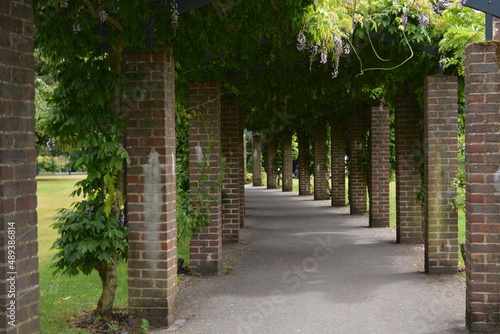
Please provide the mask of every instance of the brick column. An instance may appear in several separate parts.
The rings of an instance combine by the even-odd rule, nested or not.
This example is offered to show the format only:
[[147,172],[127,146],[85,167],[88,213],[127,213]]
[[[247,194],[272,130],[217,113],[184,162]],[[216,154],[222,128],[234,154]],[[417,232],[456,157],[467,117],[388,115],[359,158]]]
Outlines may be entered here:
[[500,333],[500,103],[500,92],[498,88],[500,84],[500,61],[498,57],[500,53],[500,43],[495,42],[469,44],[466,49],[466,75],[465,79],[466,107],[466,162],[467,188],[466,244],[467,256],[466,265],[467,269],[466,316],[467,326],[470,331],[476,333]]
[[367,171],[363,171],[363,160],[362,153],[366,145],[366,133],[364,123],[364,117],[359,113],[354,113],[349,116],[349,148],[350,154],[349,159],[350,163],[349,178],[349,191],[350,213],[354,215],[365,214],[367,213]]
[[499,41],[500,41],[500,18],[496,17],[493,18],[494,30],[494,40]]
[[328,199],[328,181],[329,183],[327,172],[327,147],[326,138],[327,140],[326,127],[323,125],[316,125],[313,130],[314,152],[314,200],[324,200]]
[[370,152],[370,163],[371,161],[369,186],[370,190],[370,212],[369,227],[388,227],[390,223],[389,191],[390,175],[390,152],[389,107],[381,106],[371,108]]
[[170,54],[160,53],[125,54],[123,68],[124,75],[132,75],[131,84],[142,90],[145,98],[137,102],[131,98],[126,100],[123,106],[123,111],[128,117],[126,125],[126,146],[132,162],[127,166],[127,216],[129,231],[128,287],[129,291],[129,313],[131,326],[136,326],[141,319],[147,319],[153,326],[169,326],[176,320],[177,282],[176,210],[175,139],[175,113],[174,60]]
[[36,171],[34,86],[33,27],[33,10],[31,6],[22,2],[4,1],[0,6],[0,61],[0,123],[2,132],[0,138],[0,220],[2,242],[0,248],[0,333],[30,334],[39,332],[39,291],[37,225]]
[[424,87],[425,98],[424,123],[425,177],[426,200],[424,208],[425,271],[430,274],[453,274],[457,272],[458,266],[458,216],[456,210],[452,209],[454,193],[450,186],[457,173],[458,166],[457,157],[458,152],[457,137],[458,118],[457,120],[458,102],[457,78],[445,76],[430,76],[425,78]]
[[[245,175],[244,175],[246,178],[246,173],[248,172],[247,167],[247,141],[248,139],[246,134],[245,133],[242,135],[243,139],[243,171]],[[240,120],[240,121],[244,122],[241,120]]]
[[297,134],[298,140],[298,148],[299,154],[298,158],[299,176],[299,195],[302,196],[304,195],[307,196],[311,194],[311,190],[310,187],[311,183],[310,176],[310,164],[309,143],[309,139],[305,131],[299,130]]
[[[202,228],[201,232],[193,235],[191,242],[191,257],[190,268],[193,273],[206,274],[217,274],[221,269],[222,236],[221,231],[221,189],[216,185],[220,177],[221,164],[222,160],[221,151],[221,123],[220,115],[221,105],[219,84],[214,82],[204,82],[197,85],[191,83],[189,87],[189,107],[193,109],[193,119],[190,124],[190,132],[189,136],[190,146],[190,187],[193,204],[198,206],[203,213],[207,214],[210,221],[209,225]],[[198,194],[202,196],[201,204],[197,198]],[[210,208],[208,212],[204,209],[207,205]]]
[[346,192],[345,181],[346,173],[345,160],[346,150],[345,131],[346,131],[344,121],[331,121],[331,159],[332,191],[331,198],[333,207],[340,207],[346,205]]
[[277,146],[277,139],[275,133],[269,133],[266,138],[267,146],[267,189],[277,189],[277,168],[276,164]]
[[242,109],[240,109],[238,120],[238,126],[240,134],[240,144],[239,144],[241,151],[240,155],[239,182],[239,202],[240,228],[244,228],[245,204],[245,195],[246,173],[246,136],[244,133],[244,113]]
[[252,178],[253,182],[253,186],[262,186],[262,174],[261,170],[262,164],[262,153],[261,148],[262,144],[262,140],[261,135],[253,134],[252,139],[252,162],[253,174]]
[[240,179],[241,175],[240,170],[242,166],[240,162],[243,158],[242,151],[242,130],[240,133],[239,120],[239,115],[240,111],[237,98],[233,96],[223,96],[221,99],[221,138],[222,150],[225,160],[225,176],[223,181],[222,190],[223,195],[222,198],[222,234],[223,242],[238,242],[239,237],[240,217]]
[[396,97],[395,110],[396,154],[396,205],[397,227],[397,242],[402,243],[419,243],[423,242],[423,230],[422,228],[423,216],[422,202],[418,197],[422,185],[420,160],[422,155],[421,132],[421,110],[415,96],[411,94],[401,94]]
[[292,148],[292,133],[289,131],[283,131],[282,134],[282,169],[281,169],[283,181],[282,192],[289,192],[293,191],[293,171]]

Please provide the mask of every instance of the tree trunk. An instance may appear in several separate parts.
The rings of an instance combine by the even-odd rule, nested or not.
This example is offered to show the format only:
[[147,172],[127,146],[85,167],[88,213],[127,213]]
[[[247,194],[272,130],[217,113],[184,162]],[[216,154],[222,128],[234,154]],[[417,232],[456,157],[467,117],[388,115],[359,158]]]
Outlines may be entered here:
[[[117,262],[115,258],[113,263],[102,262],[97,268],[102,284],[102,291],[101,296],[97,304],[97,307],[94,313],[96,317],[101,316],[104,320],[108,321],[112,319],[114,299],[117,286]],[[125,196],[126,183],[125,182],[125,172],[124,172],[126,161],[123,161],[123,169],[117,171],[115,186],[114,200],[111,206],[111,216],[115,216],[119,221],[122,219],[123,199]],[[111,66],[117,73],[121,73],[122,46],[120,41],[110,52],[110,62]],[[121,111],[119,99],[118,97],[114,97],[111,101],[110,108],[117,117],[121,117]],[[120,142],[123,142],[123,138],[121,138]]]
[[102,293],[97,305],[97,307],[94,313],[96,317],[99,316],[103,317],[106,320],[111,320],[113,309],[114,299],[116,291],[117,285],[117,266],[116,262],[112,264],[103,263],[99,266],[98,271],[102,284]]

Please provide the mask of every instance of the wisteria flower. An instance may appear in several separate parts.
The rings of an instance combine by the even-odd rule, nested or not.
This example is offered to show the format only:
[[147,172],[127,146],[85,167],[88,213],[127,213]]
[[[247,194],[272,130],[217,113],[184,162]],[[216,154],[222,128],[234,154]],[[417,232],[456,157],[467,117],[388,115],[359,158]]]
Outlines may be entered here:
[[430,22],[429,17],[424,14],[421,14],[419,17],[419,21],[422,26],[426,26],[429,25]]
[[297,38],[297,47],[298,51],[304,51],[306,48],[306,37],[303,31],[304,30],[301,30]]
[[104,10],[100,10],[98,13],[100,17],[100,21],[103,23],[105,22],[107,18],[107,14]]
[[320,56],[320,63],[322,64],[326,64],[328,60],[328,53],[326,47],[325,47],[323,48],[322,48]]
[[312,44],[310,47],[310,52],[313,57],[317,57],[316,56],[318,53],[318,45],[316,44]]
[[350,55],[350,47],[349,43],[346,43],[344,46],[344,54],[348,55],[349,53]]
[[124,228],[125,224],[125,215],[123,211],[121,211],[120,214],[120,227],[123,228]]
[[334,39],[335,48],[335,52],[337,55],[341,55],[343,51],[343,44],[341,38],[337,36],[335,36]]
[[173,29],[176,30],[177,30],[178,26],[179,14],[178,6],[177,2],[174,1],[172,7],[172,20],[171,24]]
[[403,14],[401,17],[403,27],[404,26],[406,26],[408,22],[408,16],[407,14]]

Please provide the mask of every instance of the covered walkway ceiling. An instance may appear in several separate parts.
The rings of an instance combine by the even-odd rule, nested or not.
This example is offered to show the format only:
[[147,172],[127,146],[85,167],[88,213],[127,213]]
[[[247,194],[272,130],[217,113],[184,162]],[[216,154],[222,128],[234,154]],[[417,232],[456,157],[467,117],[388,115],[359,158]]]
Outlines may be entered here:
[[[179,67],[180,88],[183,81],[216,81],[222,83],[226,91],[236,93],[247,112],[246,127],[254,131],[265,130],[278,118],[295,119],[293,127],[314,125],[318,122],[341,118],[350,113],[355,106],[366,102],[376,104],[381,99],[391,102],[397,93],[420,91],[424,77],[443,71],[439,64],[443,56],[429,54],[425,50],[436,49],[444,33],[437,28],[444,9],[399,7],[395,6],[386,15],[387,25],[376,14],[357,21],[357,11],[347,3],[340,5],[352,9],[353,31],[351,35],[343,35],[332,27],[319,28],[311,24],[307,27],[307,19],[323,25],[322,18],[310,16],[309,10],[314,6],[310,0],[285,2],[275,0],[254,2],[234,1],[215,3],[204,0],[191,2],[178,1],[179,12],[185,13],[179,20],[179,28],[173,43],[173,48]],[[407,15],[406,32],[396,26],[403,15]],[[336,39],[322,41],[321,33],[329,32]],[[457,66],[449,66],[444,73],[452,73],[457,70]],[[372,39],[374,30],[380,38]],[[422,21],[426,15],[430,18],[429,22]],[[346,24],[343,20],[336,25]]]
[[[438,73],[441,58],[422,51],[436,48],[436,43],[447,41],[440,52],[450,60],[444,72],[449,74],[462,69],[453,62],[463,55],[463,40],[483,35],[475,31],[485,25],[457,1],[440,1],[438,7],[430,1],[363,1],[263,0],[247,1],[169,0],[128,13],[125,19],[108,9],[107,17],[115,19],[99,24],[99,14],[94,12],[88,25],[99,25],[99,40],[108,39],[108,46],[118,41],[123,44],[119,52],[137,51],[139,41],[145,38],[146,49],[156,51],[173,50],[176,62],[178,96],[185,96],[187,83],[191,81],[214,81],[222,83],[224,92],[236,94],[247,112],[246,127],[255,131],[267,129],[276,118],[297,120],[292,127],[313,125],[320,121],[342,118],[361,103],[377,104],[379,100],[392,101],[396,93],[420,91],[423,78],[427,75]],[[58,12],[40,16],[41,28],[47,30],[53,29],[55,34],[72,34],[68,39],[74,38],[74,32],[81,34],[85,25],[77,23],[81,16],[66,16],[66,4],[60,8],[62,17]],[[42,27],[53,14],[57,21],[66,20],[73,31],[59,27]],[[453,29],[465,27],[473,32],[458,39],[449,32]],[[463,11],[459,21],[448,24],[449,18]],[[147,27],[148,37],[139,36],[142,30],[136,27]],[[59,46],[53,41],[51,46],[55,51]],[[371,38],[375,32],[379,39]]]

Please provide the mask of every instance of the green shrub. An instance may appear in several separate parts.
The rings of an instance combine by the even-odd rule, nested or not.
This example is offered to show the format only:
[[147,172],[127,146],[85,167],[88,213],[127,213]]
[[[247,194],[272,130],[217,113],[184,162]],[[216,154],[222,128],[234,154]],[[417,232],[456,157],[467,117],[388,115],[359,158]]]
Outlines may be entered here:
[[53,157],[47,156],[38,156],[37,158],[37,162],[39,171],[44,172],[53,172],[57,171],[59,166],[58,165],[57,161],[58,160]]

